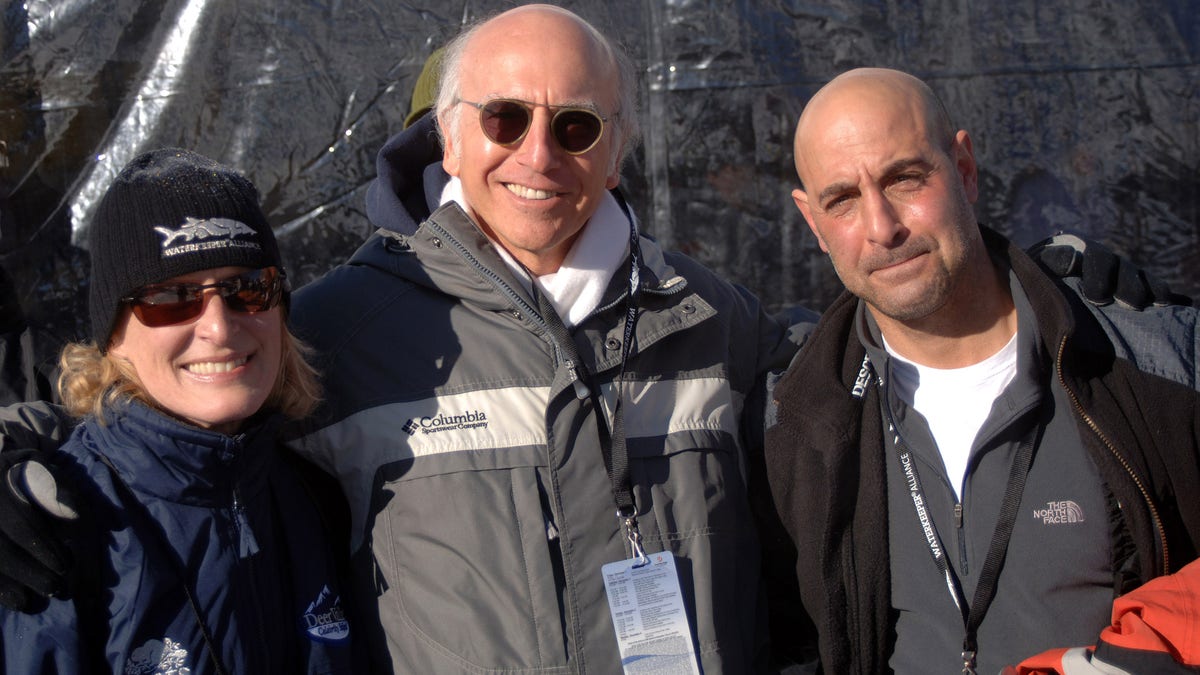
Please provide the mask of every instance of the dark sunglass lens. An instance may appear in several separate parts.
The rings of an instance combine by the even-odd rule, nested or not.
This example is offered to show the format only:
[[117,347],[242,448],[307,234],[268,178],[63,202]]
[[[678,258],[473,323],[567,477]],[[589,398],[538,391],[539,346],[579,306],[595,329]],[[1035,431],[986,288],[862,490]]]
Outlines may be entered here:
[[553,132],[556,139],[563,149],[570,153],[581,153],[591,148],[598,140],[602,132],[602,121],[598,116],[591,112],[583,110],[563,110],[556,114],[553,120]]
[[481,125],[486,135],[494,142],[501,145],[508,145],[516,142],[523,136],[530,123],[530,110],[518,103],[510,101],[496,100],[487,103],[480,111]]
[[226,286],[222,287],[220,291],[223,298],[229,308],[235,311],[244,312],[256,312],[269,309],[274,305],[278,290],[277,277],[273,270],[259,270],[228,281]]
[[260,281],[243,287],[235,293],[223,296],[229,308],[235,311],[244,312],[256,312],[268,309],[273,305],[274,295],[270,286]]
[[188,321],[198,316],[203,311],[203,298],[198,295],[194,297],[178,294],[173,301],[158,302],[153,304],[143,303],[134,304],[132,308],[135,315],[146,327],[161,327]]
[[213,284],[206,285],[182,284],[147,287],[136,293],[130,303],[133,312],[142,323],[149,327],[160,327],[192,321],[203,313],[206,301],[205,289],[214,289],[222,298],[229,310],[250,313],[272,309],[278,301],[282,287],[281,275],[274,267],[254,271]]

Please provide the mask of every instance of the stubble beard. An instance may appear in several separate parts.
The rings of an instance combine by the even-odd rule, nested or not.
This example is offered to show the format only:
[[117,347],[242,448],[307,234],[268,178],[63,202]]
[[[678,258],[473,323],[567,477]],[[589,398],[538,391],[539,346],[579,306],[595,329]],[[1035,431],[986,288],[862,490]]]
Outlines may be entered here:
[[[909,323],[923,320],[933,315],[945,306],[954,295],[967,275],[966,268],[971,244],[964,230],[959,229],[956,234],[956,246],[949,250],[925,238],[906,241],[904,245],[869,261],[864,269],[873,270],[907,260],[922,254],[929,257],[929,268],[918,277],[899,285],[875,284],[868,273],[861,293],[855,292],[877,311],[895,321]],[[962,260],[947,259],[947,253],[962,255]]]
[[906,284],[901,288],[873,288],[861,297],[878,312],[897,322],[908,323],[922,320],[934,314],[946,304],[953,288],[952,277],[944,262],[939,260],[935,268],[919,280],[914,280]]

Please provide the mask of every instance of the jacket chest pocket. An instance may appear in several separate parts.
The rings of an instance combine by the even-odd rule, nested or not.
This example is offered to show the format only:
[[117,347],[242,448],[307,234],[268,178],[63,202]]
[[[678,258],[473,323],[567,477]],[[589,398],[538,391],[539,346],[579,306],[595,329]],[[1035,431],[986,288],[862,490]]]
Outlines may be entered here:
[[636,498],[643,525],[643,536],[658,536],[668,550],[673,548],[672,543],[695,537],[734,536],[748,525],[748,510],[741,450],[738,437],[738,420],[743,402],[731,389],[725,377],[713,376],[625,382],[622,391],[626,434]]
[[740,451],[725,433],[689,434],[686,440],[676,437],[664,443],[651,443],[639,440],[630,442],[631,471],[642,534],[649,541],[660,540],[663,549],[674,550],[691,539],[715,537],[737,541],[751,525]]
[[638,442],[636,451],[631,451],[631,464],[640,528],[648,554],[665,549],[675,555],[686,609],[701,653],[719,653],[731,663],[747,663],[754,643],[760,570],[758,545],[741,466],[740,453],[729,436],[721,433],[674,435],[667,443],[647,446]]
[[442,472],[418,468],[399,480],[384,483],[379,493],[386,504],[380,505],[372,531],[375,557],[386,586],[380,598],[380,617],[388,631],[393,660],[407,672],[447,672],[476,669],[515,670],[565,661],[559,606],[553,583],[554,570],[541,503],[536,455],[541,454],[525,448],[477,453],[475,467],[457,467]]

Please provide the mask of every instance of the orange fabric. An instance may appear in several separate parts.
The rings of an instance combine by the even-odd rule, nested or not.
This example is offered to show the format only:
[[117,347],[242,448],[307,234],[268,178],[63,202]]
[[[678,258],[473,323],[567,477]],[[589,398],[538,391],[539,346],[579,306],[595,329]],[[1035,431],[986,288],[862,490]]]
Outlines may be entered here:
[[[1100,636],[1100,641],[1117,648],[1170,654],[1176,661],[1191,667],[1200,666],[1200,559],[1189,564],[1174,574],[1156,578],[1114,601],[1111,625],[1103,630]],[[1023,660],[1018,666],[1005,668],[1002,675],[1063,675],[1062,659],[1068,648],[1056,648]]]
[[1113,625],[1103,631],[1100,638],[1103,642],[1121,648],[1170,653],[1175,660],[1190,666],[1200,666],[1200,559],[1189,564],[1174,574],[1156,578],[1114,602]]
[[1062,675],[1063,671],[1061,666],[1062,658],[1068,648],[1059,648],[1049,650],[1035,656],[1030,657],[1021,662],[1017,667],[1006,667],[1001,675]]

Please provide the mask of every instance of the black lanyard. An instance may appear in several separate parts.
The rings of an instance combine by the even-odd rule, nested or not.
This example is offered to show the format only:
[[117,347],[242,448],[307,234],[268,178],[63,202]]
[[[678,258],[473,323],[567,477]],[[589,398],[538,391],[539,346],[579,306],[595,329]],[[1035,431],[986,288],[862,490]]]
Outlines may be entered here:
[[[627,361],[631,350],[637,318],[640,293],[641,252],[636,228],[630,216],[630,266],[620,366],[613,383],[615,401],[613,408],[611,428],[606,425],[599,391],[593,389],[592,397],[597,417],[602,451],[613,494],[617,517],[622,523],[634,554],[642,566],[648,562],[642,543],[637,523],[622,406],[622,389]],[[538,310],[560,347],[575,362],[578,376],[584,377],[585,368],[575,352],[575,346],[565,326],[549,302],[534,284],[534,291],[537,298]]]
[[631,221],[630,250],[630,274],[625,316],[620,368],[613,382],[615,400],[609,446],[609,476],[617,509],[616,514],[623,524],[633,552],[639,559],[639,566],[649,563],[642,544],[637,522],[622,409],[622,391],[626,366],[631,349],[637,317],[640,286],[640,247],[636,230]]
[[952,598],[962,615],[965,631],[962,654],[963,675],[976,675],[977,632],[995,595],[1000,568],[1004,560],[1015,522],[1025,483],[1031,466],[1033,451],[1042,428],[1040,416],[1036,416],[1031,428],[1023,437],[1011,467],[1000,512],[972,603],[967,607],[960,583],[949,564],[944,546],[928,513],[923,489],[911,450],[900,434],[891,412],[882,378],[878,378],[880,393],[880,406],[886,418],[889,433],[896,450],[914,508],[935,565],[943,576]]

